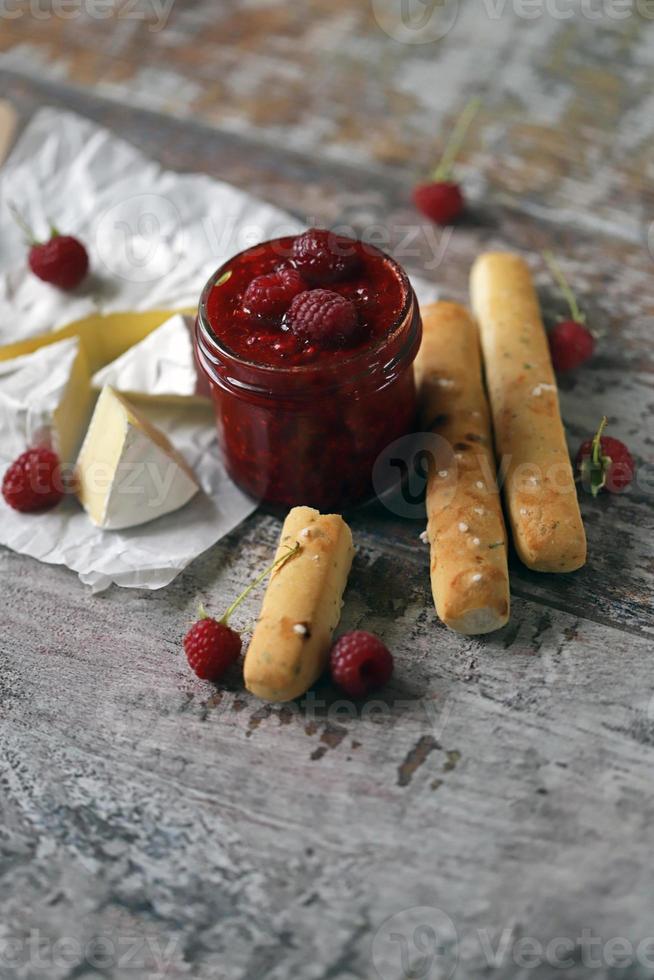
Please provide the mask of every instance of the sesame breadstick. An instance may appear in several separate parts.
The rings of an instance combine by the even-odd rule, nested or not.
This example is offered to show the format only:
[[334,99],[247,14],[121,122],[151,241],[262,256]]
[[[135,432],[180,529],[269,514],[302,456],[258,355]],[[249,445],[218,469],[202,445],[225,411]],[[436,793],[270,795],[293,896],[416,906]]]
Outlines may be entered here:
[[478,320],[488,389],[493,416],[496,450],[505,472],[504,496],[516,551],[525,565],[534,570],[545,572],[570,572],[582,566],[586,559],[586,539],[560,413],[557,386],[537,297],[527,265],[519,256],[509,253],[489,253],[479,257],[473,267],[471,279],[472,306]]
[[340,619],[343,596],[354,553],[351,531],[340,515],[323,515],[309,507],[296,507],[290,511],[283,526],[276,557],[280,559],[298,542],[301,547],[299,553],[272,571],[260,614],[245,658],[244,675],[246,688],[262,699],[278,702],[290,700],[303,694],[318,678],[326,666],[333,633]]
[[508,622],[510,601],[505,528],[496,481],[489,412],[482,384],[480,357],[476,326],[467,310],[458,304],[441,302],[422,308],[423,338],[417,364],[421,414],[423,429],[437,434],[443,441],[430,465],[427,491],[428,537],[431,548],[431,583],[437,615],[452,630],[471,635],[492,632]]

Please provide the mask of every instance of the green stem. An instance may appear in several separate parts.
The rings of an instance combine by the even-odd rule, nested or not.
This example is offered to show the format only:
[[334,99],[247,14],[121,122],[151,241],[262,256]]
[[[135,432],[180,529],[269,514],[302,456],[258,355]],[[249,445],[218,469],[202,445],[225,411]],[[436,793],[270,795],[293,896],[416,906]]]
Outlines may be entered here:
[[446,145],[441,159],[438,165],[432,172],[430,176],[435,182],[447,180],[451,177],[452,167],[467,134],[469,128],[481,105],[481,99],[475,98],[469,101],[459,118]]
[[550,251],[543,251],[543,257],[569,306],[572,319],[576,322],[585,323],[586,317],[579,307],[575,296],[568,282],[554,256]]
[[9,202],[8,207],[16,223],[26,237],[28,244],[33,245],[39,244],[32,230],[23,216],[18,209],[15,204]]
[[607,417],[603,416],[597,432],[593,438],[589,458],[582,465],[581,475],[584,486],[587,482],[592,495],[596,497],[605,485],[607,475],[611,465],[611,459],[602,454],[601,438],[607,424]]
[[229,607],[219,621],[226,626],[230,617],[243,600],[273,571],[284,564],[296,555],[301,549],[301,544],[297,541],[293,547],[287,546],[289,550],[288,554],[280,556],[259,575],[237,598]]
[[608,423],[607,417],[603,416],[599,427],[594,437],[592,443],[591,458],[593,466],[601,467],[602,463],[601,448],[601,437]]

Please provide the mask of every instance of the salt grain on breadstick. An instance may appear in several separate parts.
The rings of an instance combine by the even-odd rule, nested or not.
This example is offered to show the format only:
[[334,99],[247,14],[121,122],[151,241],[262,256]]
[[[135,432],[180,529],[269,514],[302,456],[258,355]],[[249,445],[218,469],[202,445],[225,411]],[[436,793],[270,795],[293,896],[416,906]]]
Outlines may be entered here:
[[333,633],[340,619],[343,596],[354,553],[351,531],[340,515],[323,515],[310,507],[296,507],[290,511],[283,526],[276,558],[280,559],[299,542],[300,551],[272,572],[259,617],[245,658],[244,669],[245,686],[253,693],[264,700],[279,702],[290,700],[303,694],[318,678],[326,666]]
[[495,474],[489,411],[483,389],[477,328],[467,310],[455,303],[438,303],[422,308],[423,340],[417,363],[417,369],[423,429],[437,433],[451,449],[452,459],[444,471],[436,458],[430,468],[427,493],[428,535],[431,548],[431,577],[434,600],[439,618],[452,629],[465,634],[487,633],[503,626],[508,621],[510,601],[505,529]]
[[515,546],[520,558],[529,568],[544,572],[570,572],[582,566],[586,559],[586,539],[560,413],[556,382],[537,297],[527,265],[519,256],[509,253],[489,253],[479,257],[472,270],[471,283],[472,306],[478,320],[487,382],[493,417],[496,450],[505,475],[504,495]]

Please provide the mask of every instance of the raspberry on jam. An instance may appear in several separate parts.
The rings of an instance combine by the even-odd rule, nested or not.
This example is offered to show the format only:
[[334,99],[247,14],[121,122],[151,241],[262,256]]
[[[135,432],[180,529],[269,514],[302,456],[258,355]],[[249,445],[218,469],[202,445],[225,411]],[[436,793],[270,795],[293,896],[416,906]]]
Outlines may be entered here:
[[293,244],[291,256],[294,265],[306,279],[317,285],[328,284],[354,275],[358,271],[359,261],[358,253],[353,247],[353,240],[326,230],[312,228],[296,238]]
[[298,271],[290,267],[280,269],[274,272],[255,277],[245,290],[243,297],[243,305],[244,311],[262,317],[282,316],[288,309],[291,303],[296,296],[306,289],[307,284]]
[[293,300],[285,320],[291,332],[300,337],[316,344],[323,349],[346,347],[356,335],[358,328],[358,318],[355,305],[351,300],[330,290],[322,289],[316,289],[300,293]]

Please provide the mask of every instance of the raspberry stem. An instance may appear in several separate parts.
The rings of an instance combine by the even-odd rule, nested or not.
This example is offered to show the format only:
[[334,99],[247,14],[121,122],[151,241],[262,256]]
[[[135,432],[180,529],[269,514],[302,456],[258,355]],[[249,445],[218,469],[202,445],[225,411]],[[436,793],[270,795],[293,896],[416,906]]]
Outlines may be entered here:
[[592,441],[590,457],[586,471],[589,479],[591,493],[595,498],[605,485],[607,476],[612,462],[611,458],[602,454],[601,437],[608,423],[607,417],[603,416],[597,431]]
[[430,176],[434,182],[446,181],[451,177],[454,162],[459,153],[471,124],[481,105],[481,99],[473,98],[468,103],[459,117],[452,133],[445,146],[444,152],[438,165],[432,172]]
[[14,220],[27,239],[27,242],[30,246],[39,244],[38,240],[35,237],[33,231],[15,204],[9,202],[8,206]]
[[593,464],[597,466],[601,465],[601,437],[608,423],[608,418],[604,415],[592,442],[592,458]]
[[[296,555],[301,549],[300,543],[296,542],[294,546],[286,545],[289,549],[289,553],[279,557],[273,562],[251,583],[246,588],[228,608],[224,614],[218,621],[224,625],[228,625],[229,618],[241,603],[271,572],[280,567]],[[209,618],[201,605],[200,612],[200,618]]]
[[545,250],[542,254],[544,259],[568,304],[572,319],[576,322],[584,324],[586,320],[586,315],[580,310],[575,296],[566,278],[556,260],[552,252]]

